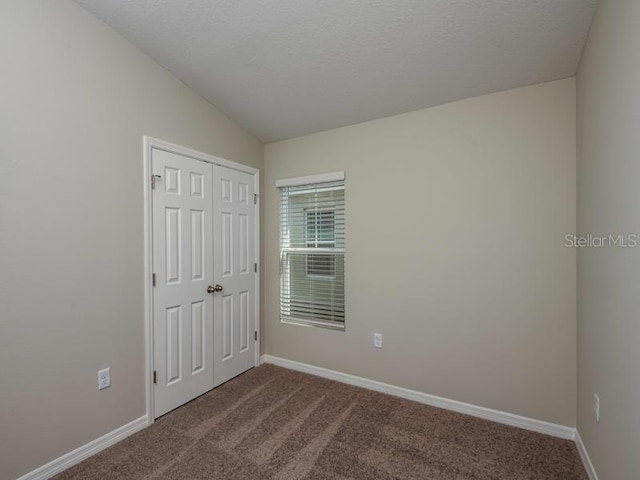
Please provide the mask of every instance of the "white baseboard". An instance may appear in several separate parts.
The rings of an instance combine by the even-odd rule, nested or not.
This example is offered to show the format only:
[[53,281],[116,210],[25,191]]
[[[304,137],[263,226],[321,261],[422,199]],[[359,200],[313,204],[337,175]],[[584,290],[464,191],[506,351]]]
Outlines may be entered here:
[[576,439],[576,428],[560,425],[474,405],[384,383],[307,364],[269,355],[263,355],[260,363],[268,363],[290,369],[307,373],[352,385],[392,395],[424,404],[474,416],[480,418],[490,420],[495,422],[557,437],[572,440]]
[[45,480],[59,473],[106,448],[148,426],[148,420],[146,415],[145,415],[98,438],[24,475],[16,480]]
[[[547,422],[440,397],[328,369],[269,355],[261,355],[260,363],[267,363],[360,387],[392,395],[425,404],[485,419],[499,423],[566,439],[574,440],[590,480],[599,480],[589,456],[578,431],[574,428]],[[141,430],[149,425],[148,417],[145,415],[98,438],[18,478],[17,480],[45,480]]]
[[599,480],[597,474],[589,456],[585,446],[578,431],[576,431],[576,437],[575,442],[579,453],[588,475],[590,480]]

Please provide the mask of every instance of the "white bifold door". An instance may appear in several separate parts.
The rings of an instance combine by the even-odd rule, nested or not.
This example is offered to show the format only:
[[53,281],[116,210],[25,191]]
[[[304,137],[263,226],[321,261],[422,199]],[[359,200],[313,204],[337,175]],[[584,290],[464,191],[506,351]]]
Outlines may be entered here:
[[154,417],[158,417],[254,366],[256,346],[255,336],[255,232],[254,175],[247,173],[153,148],[151,161],[154,187],[152,192],[153,320]]

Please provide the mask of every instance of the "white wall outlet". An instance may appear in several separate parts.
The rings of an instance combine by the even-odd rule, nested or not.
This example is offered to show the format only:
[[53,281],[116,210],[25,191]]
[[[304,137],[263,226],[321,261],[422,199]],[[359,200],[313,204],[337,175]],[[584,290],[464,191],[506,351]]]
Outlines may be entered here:
[[600,422],[600,400],[598,394],[594,394],[594,415],[596,422]]
[[378,348],[382,348],[382,334],[378,333],[374,333],[374,347]]
[[101,390],[106,388],[110,386],[111,382],[110,381],[110,368],[106,368],[99,371],[98,372],[98,390]]

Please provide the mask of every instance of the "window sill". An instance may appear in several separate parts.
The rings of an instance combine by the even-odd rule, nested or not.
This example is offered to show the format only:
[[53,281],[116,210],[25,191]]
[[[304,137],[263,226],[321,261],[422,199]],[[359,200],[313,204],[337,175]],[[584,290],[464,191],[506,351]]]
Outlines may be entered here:
[[288,324],[303,326],[324,328],[334,330],[341,331],[345,331],[345,324],[341,322],[330,322],[315,320],[299,319],[287,317],[281,317],[281,323]]

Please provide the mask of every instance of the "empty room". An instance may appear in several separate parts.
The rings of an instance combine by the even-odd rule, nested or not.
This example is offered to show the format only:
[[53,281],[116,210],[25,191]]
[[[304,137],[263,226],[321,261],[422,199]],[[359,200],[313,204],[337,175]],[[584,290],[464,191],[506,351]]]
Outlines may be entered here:
[[0,480],[372,480],[639,480],[640,473],[640,240],[640,1],[629,0],[0,0]]

